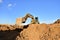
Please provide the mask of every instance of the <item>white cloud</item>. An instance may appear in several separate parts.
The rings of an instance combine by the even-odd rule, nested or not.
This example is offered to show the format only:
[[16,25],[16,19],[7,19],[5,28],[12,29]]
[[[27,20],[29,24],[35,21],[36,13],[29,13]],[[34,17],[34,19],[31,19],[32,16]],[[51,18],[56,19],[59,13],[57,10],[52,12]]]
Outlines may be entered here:
[[16,5],[16,3],[12,4],[13,3],[9,3],[8,6],[9,7],[15,7]]
[[12,3],[8,4],[8,7],[14,6],[11,4]]
[[0,0],[0,3],[4,2],[2,1],[4,0]]

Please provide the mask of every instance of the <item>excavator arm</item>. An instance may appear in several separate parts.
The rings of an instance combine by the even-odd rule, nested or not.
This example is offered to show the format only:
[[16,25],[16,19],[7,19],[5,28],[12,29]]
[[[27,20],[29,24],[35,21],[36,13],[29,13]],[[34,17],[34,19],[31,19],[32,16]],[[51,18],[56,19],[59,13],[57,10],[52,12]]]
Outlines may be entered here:
[[22,18],[22,23],[25,23],[28,18],[32,18],[30,19],[34,20],[34,16],[32,16],[32,15],[28,13],[29,14],[24,15],[26,16]]

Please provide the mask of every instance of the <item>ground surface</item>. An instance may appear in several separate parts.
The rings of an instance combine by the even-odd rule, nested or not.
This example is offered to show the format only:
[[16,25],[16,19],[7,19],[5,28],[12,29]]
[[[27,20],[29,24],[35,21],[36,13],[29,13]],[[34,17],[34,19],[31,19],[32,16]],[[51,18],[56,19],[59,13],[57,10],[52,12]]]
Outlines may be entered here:
[[[60,40],[60,24],[29,24],[31,25],[23,26],[11,25],[0,25],[0,40]],[[23,28],[22,29],[22,27],[23,27]]]

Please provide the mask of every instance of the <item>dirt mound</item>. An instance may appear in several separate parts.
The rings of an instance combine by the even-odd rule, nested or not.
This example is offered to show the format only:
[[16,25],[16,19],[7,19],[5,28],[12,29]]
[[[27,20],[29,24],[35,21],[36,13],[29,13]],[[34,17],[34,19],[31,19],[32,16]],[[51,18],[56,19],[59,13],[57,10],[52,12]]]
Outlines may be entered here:
[[58,20],[53,23],[55,24],[60,24],[60,19],[58,19]]
[[[0,25],[0,40],[60,40],[60,24],[30,24],[30,25],[23,26],[23,28],[20,27],[15,25],[13,25],[11,26],[10,24],[9,26],[5,25],[4,26],[3,25]],[[11,29],[10,28],[11,27]],[[10,26],[10,27],[9,27]]]

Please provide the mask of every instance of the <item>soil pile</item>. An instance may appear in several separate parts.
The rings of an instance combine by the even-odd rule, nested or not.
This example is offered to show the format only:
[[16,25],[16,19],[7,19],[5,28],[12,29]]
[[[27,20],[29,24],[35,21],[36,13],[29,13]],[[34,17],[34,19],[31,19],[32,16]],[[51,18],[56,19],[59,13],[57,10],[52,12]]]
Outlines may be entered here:
[[15,25],[10,25],[8,26],[6,25],[2,26],[4,25],[0,25],[0,40],[60,40],[60,24],[32,24],[24,26],[23,27],[23,28],[19,26]]
[[58,19],[58,20],[53,23],[55,24],[60,24],[60,19]]

